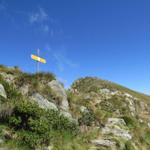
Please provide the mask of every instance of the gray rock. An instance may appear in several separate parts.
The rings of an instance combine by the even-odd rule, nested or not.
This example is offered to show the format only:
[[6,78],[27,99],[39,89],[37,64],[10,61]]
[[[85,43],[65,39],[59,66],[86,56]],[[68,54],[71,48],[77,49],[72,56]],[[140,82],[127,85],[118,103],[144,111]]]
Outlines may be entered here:
[[69,104],[67,99],[67,95],[64,88],[63,87],[59,81],[55,80],[54,80],[50,82],[49,81],[48,85],[52,90],[61,100],[60,108],[65,111],[68,111],[69,109]]
[[87,112],[89,112],[87,108],[88,107],[82,106],[80,106],[80,110],[82,113]]
[[29,85],[24,85],[18,90],[20,91],[22,95],[24,95],[28,94],[29,90]]
[[132,138],[132,137],[127,130],[121,128],[117,126],[113,128],[106,127],[102,129],[102,133],[105,134],[113,134],[114,136],[118,136],[123,138],[127,140],[133,139]]
[[38,104],[41,108],[48,109],[58,110],[57,106],[53,103],[51,102],[50,102],[41,95],[38,93],[36,93],[32,95],[31,99],[38,103]]
[[84,100],[89,100],[91,98],[90,94],[86,94],[85,96],[84,94]]
[[3,98],[7,98],[6,92],[2,84],[0,84],[0,96],[5,97]]
[[119,125],[125,126],[126,124],[124,120],[119,118],[108,118],[107,124],[108,126]]
[[53,145],[49,145],[47,148],[47,150],[53,150],[54,146],[53,148]]
[[143,114],[148,114],[146,115],[150,114],[150,110],[149,106],[145,103],[141,101],[140,104],[140,108]]
[[129,96],[128,95],[125,99],[129,104],[129,108],[132,116],[135,116],[136,113],[136,109],[135,106],[136,108],[135,103],[135,99],[133,97]]
[[110,89],[104,88],[106,89],[100,89],[100,92],[105,94],[108,93],[110,94],[111,90],[110,92]]
[[122,94],[126,97],[134,99],[133,98],[133,96],[128,93],[126,93]]
[[0,144],[3,144],[4,142],[4,140],[0,138]]
[[92,140],[91,143],[97,146],[110,147],[114,147],[116,144],[116,142],[109,140],[99,139],[95,139],[97,140]]
[[126,125],[125,121],[123,119],[117,118],[108,118],[108,120],[104,128],[102,128],[102,134],[108,134],[106,135],[113,134],[115,136],[121,137],[122,138],[126,140],[128,140],[132,139],[132,137],[129,132],[129,131],[124,128],[127,128]]
[[102,89],[100,89],[101,98],[102,97],[105,99],[110,99],[112,97],[111,92],[111,90],[106,88]]
[[111,91],[111,93],[109,94],[114,95],[119,95],[120,94],[119,91],[115,90],[117,91]]

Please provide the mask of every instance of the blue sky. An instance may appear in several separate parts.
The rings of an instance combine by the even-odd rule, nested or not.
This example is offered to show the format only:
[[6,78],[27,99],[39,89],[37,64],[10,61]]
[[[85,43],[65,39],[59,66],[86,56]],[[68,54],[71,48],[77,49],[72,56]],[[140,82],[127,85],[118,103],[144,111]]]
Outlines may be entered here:
[[17,65],[23,70],[29,72],[36,72],[36,63],[30,59],[30,54],[36,54],[36,49],[40,48],[40,56],[46,58],[48,64],[40,64],[40,70],[53,72],[57,76],[59,80],[63,81],[67,88],[76,78],[87,76],[94,76],[113,81],[138,91],[150,94],[150,32],[150,0],[0,0],[0,63],[9,66]]

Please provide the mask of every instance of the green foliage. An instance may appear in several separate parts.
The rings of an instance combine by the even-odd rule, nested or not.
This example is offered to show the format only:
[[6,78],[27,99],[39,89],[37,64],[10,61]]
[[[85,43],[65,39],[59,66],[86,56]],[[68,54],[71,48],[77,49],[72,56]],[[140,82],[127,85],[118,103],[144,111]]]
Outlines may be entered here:
[[38,86],[38,81],[37,77],[36,79],[34,75],[25,73],[23,73],[19,74],[19,75],[15,80],[15,84],[19,87],[23,86],[25,84],[30,84],[28,85],[32,86],[32,88],[37,88]]
[[28,131],[23,131],[25,130],[18,132],[18,140],[19,140],[21,145],[28,145],[28,148],[31,149],[35,149],[36,146],[44,143],[42,142],[46,142],[43,140],[46,139],[46,138],[39,135],[34,132]]
[[12,124],[15,128],[20,127],[22,121],[20,116],[10,116],[9,119],[9,121],[8,121],[11,126]]
[[19,87],[23,85],[25,82],[25,84],[29,84],[36,88],[38,85],[39,80],[41,82],[45,82],[43,81],[48,82],[49,82],[55,79],[55,76],[51,73],[47,73],[41,72],[39,73],[33,74],[21,73],[16,79],[16,83]]
[[[140,138],[141,142],[141,143],[145,143],[146,144],[150,147],[150,129],[148,128],[146,128],[141,135],[141,140]],[[142,136],[142,134],[143,134],[143,135]]]
[[8,122],[8,126],[9,125],[15,129],[18,134],[18,138],[22,141],[21,144],[29,145],[27,146],[31,149],[33,149],[39,144],[41,144],[48,145],[52,137],[51,132],[54,131],[64,132],[68,132],[73,135],[75,135],[76,134],[78,130],[76,124],[72,122],[71,122],[66,118],[58,113],[57,111],[51,110],[45,110],[41,108],[35,103],[28,100],[26,100],[22,99],[22,100],[14,102],[14,109],[12,115],[7,118]]
[[[38,91],[40,94],[41,90],[40,86],[42,85],[46,86],[44,85],[51,81],[55,79],[55,77],[52,73],[48,73],[40,72],[41,73],[32,74],[24,73],[20,73],[15,79],[15,84],[18,88],[23,86],[24,85],[28,85],[29,87],[29,92],[28,94],[30,95],[35,92]],[[43,90],[42,91],[43,93]]]
[[107,112],[110,112],[111,113],[115,111],[115,107],[114,109],[113,104],[108,101],[102,101],[100,104],[101,109]]
[[8,100],[15,99],[19,99],[23,96],[14,88],[14,86],[9,84],[5,81],[3,79],[1,75],[0,78],[0,83],[3,85],[6,92],[7,98]]
[[54,150],[87,150],[87,149],[89,150],[90,149],[90,145],[89,143],[84,141],[84,137],[80,135],[75,136],[75,137],[71,135],[71,134],[67,132],[62,132],[64,133],[57,132],[56,134],[56,131],[53,135],[54,138],[52,140],[54,146]]
[[122,119],[124,119],[125,122],[129,128],[135,128],[137,125],[137,120],[134,120],[136,119],[129,116],[123,116]]
[[83,113],[83,114],[81,118],[79,118],[78,123],[79,121],[79,125],[84,125],[91,126],[94,121],[95,121],[95,117],[93,112],[90,111],[88,112]]
[[112,116],[112,113],[111,113],[107,111],[105,111],[101,109],[97,108],[94,113],[95,115],[96,120],[102,125],[105,123],[106,123],[107,119],[108,118]]
[[107,100],[103,100],[100,104],[99,106],[101,110],[111,113],[116,112],[114,111],[119,110],[120,113],[124,115],[128,115],[130,112],[125,100],[121,97],[116,96],[112,96],[111,98]]
[[40,90],[39,94],[40,92],[47,100],[51,100],[53,96],[53,93],[51,89],[48,85],[46,85]]
[[38,78],[40,81],[45,80],[47,82],[51,82],[49,81],[55,80],[55,75],[51,73],[47,72],[40,72],[33,75],[34,78]]
[[135,150],[134,146],[132,145],[131,141],[127,141],[125,144],[124,150]]
[[146,131],[144,137],[144,139],[149,146],[150,144],[150,129]]
[[16,67],[9,68],[3,65],[0,65],[0,72],[4,72],[8,74],[12,74],[12,75],[21,73],[20,69],[18,68],[20,67],[14,66]]

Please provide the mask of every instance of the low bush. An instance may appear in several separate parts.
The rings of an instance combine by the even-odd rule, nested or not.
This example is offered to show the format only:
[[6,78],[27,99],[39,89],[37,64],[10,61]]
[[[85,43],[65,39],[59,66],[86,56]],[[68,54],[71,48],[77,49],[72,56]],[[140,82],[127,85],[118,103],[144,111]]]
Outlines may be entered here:
[[141,142],[147,144],[149,147],[150,145],[150,129],[146,128],[144,131],[143,135],[141,137]]
[[78,121],[80,126],[81,125],[91,126],[92,124],[95,120],[95,116],[93,112],[90,111],[88,112],[83,113],[82,117],[81,118],[80,117]]
[[34,149],[37,145],[48,145],[52,137],[51,132],[57,132],[59,131],[60,133],[67,132],[72,135],[76,135],[76,134],[78,131],[77,126],[75,123],[71,122],[66,118],[63,116],[59,114],[59,112],[52,110],[45,110],[41,108],[35,103],[28,100],[26,100],[22,99],[22,100],[14,102],[14,109],[12,115],[10,116],[6,119],[7,123],[10,127],[13,127],[18,134],[18,138],[21,142],[21,144],[27,145],[30,149]]
[[137,125],[137,121],[135,120],[136,119],[129,116],[123,116],[122,119],[124,119],[125,122],[129,128],[135,128]]
[[135,150],[135,149],[131,142],[129,141],[128,140],[125,144],[124,150]]

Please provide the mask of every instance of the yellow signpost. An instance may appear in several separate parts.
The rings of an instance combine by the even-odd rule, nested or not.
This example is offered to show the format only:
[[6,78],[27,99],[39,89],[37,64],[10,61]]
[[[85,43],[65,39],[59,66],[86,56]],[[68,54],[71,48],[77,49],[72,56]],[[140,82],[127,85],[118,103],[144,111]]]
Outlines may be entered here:
[[35,60],[37,63],[37,74],[39,71],[39,62],[42,63],[46,64],[46,60],[43,58],[39,57],[40,50],[38,48],[37,52],[37,56],[32,54],[31,57],[31,59]]
[[31,58],[36,61],[38,61],[42,63],[46,63],[46,60],[35,55],[31,55]]

